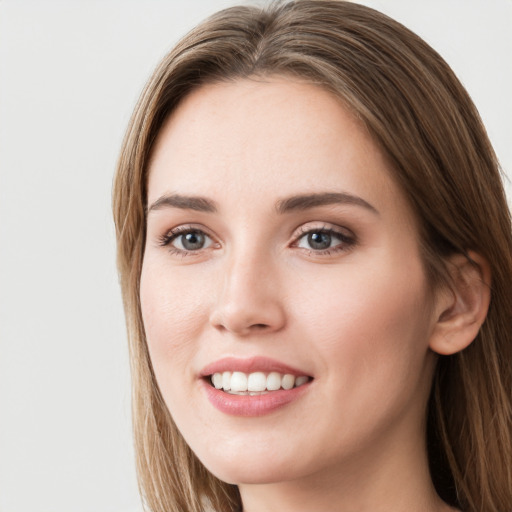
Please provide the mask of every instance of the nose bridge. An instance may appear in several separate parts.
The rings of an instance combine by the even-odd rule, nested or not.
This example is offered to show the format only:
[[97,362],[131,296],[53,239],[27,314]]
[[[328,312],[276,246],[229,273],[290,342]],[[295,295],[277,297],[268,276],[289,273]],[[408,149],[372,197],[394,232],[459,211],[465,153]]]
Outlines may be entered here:
[[212,324],[218,328],[242,335],[248,334],[256,330],[274,331],[279,329],[285,324],[284,309],[279,297],[279,269],[270,249],[250,242],[234,245],[228,254],[224,263],[223,274],[219,292],[212,316]]

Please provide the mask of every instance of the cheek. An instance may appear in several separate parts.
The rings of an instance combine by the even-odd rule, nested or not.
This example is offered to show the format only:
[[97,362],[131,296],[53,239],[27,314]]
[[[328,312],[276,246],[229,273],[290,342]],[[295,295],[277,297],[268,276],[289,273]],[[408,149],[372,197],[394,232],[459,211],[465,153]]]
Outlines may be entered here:
[[376,377],[409,376],[412,367],[418,368],[423,362],[427,351],[430,319],[425,278],[420,262],[416,259],[409,263],[395,264],[392,260],[357,269],[346,268],[336,276],[326,274],[325,279],[308,280],[309,294],[298,290],[293,294],[301,298],[296,304],[297,310],[296,317],[302,319],[303,327],[307,339],[315,341],[327,368],[332,367],[332,361],[338,361],[349,380],[362,381],[367,378],[371,383]]
[[140,290],[141,308],[149,352],[157,380],[162,389],[176,389],[176,384],[183,383],[183,379],[194,379],[191,366],[193,356],[197,351],[197,341],[208,320],[205,301],[209,295],[197,278],[192,278],[185,273],[177,273],[148,261],[143,266]]
[[[414,418],[413,423],[422,417],[425,401],[428,396],[433,368],[428,349],[429,317],[425,279],[420,265],[411,264],[399,266],[384,265],[360,268],[361,272],[349,271],[324,279],[310,280],[309,293],[294,293],[302,299],[296,302],[295,318],[300,318],[300,339],[307,340],[307,351],[314,357],[322,384],[319,399],[331,404],[328,409],[321,409],[314,417],[314,422],[303,428],[315,430],[317,423],[323,423],[326,431],[331,430],[330,441],[333,453],[356,446],[355,440],[370,439],[378,432],[382,432],[406,418]],[[335,431],[328,425],[338,425]]]

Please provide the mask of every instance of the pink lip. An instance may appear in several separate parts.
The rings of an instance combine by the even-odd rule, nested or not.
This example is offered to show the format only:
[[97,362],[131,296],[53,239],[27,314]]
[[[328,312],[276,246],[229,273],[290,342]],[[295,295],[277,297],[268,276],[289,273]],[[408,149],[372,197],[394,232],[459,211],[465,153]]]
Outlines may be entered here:
[[208,365],[201,370],[200,376],[205,377],[217,373],[221,373],[225,371],[238,371],[246,373],[250,373],[258,371],[265,372],[270,372],[274,371],[284,374],[290,374],[296,376],[308,376],[308,373],[292,367],[275,360],[266,357],[258,356],[257,357],[247,358],[226,357]]
[[266,415],[286,405],[300,397],[309,390],[312,381],[301,386],[286,390],[274,391],[259,395],[239,395],[231,394],[215,388],[210,384],[209,379],[205,378],[215,373],[221,373],[225,371],[240,371],[246,373],[259,371],[268,373],[274,371],[284,374],[289,374],[297,376],[308,376],[307,372],[291,367],[275,360],[264,357],[256,357],[245,359],[227,357],[206,366],[200,373],[202,386],[210,403],[220,411],[226,414],[237,416],[252,417]]
[[311,382],[288,390],[273,391],[266,394],[250,396],[251,395],[238,395],[230,394],[215,388],[203,379],[201,383],[208,398],[212,405],[225,414],[236,416],[253,417],[266,415],[284,406],[297,399],[309,390]]

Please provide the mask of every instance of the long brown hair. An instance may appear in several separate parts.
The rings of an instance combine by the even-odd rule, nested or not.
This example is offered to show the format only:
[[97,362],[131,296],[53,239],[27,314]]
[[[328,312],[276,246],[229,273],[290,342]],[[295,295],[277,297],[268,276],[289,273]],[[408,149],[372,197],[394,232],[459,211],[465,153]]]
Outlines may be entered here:
[[476,251],[490,262],[493,280],[489,313],[476,339],[468,348],[452,356],[439,357],[429,404],[427,438],[432,480],[443,500],[468,512],[504,512],[512,509],[512,240],[510,215],[500,178],[499,165],[477,111],[467,93],[444,60],[420,38],[395,21],[367,7],[344,1],[301,0],[275,3],[266,8],[236,7],[221,11],[195,28],[164,58],[148,82],[135,109],[125,137],[118,166],[113,195],[118,247],[118,261],[129,336],[133,381],[133,413],[139,481],[148,509],[154,512],[200,512],[207,503],[220,512],[239,510],[241,504],[237,487],[223,483],[208,472],[185,443],[166,408],[153,375],[140,309],[139,286],[145,238],[147,169],[152,147],[164,121],[187,94],[204,84],[262,75],[294,76],[318,85],[340,97],[364,124],[392,162],[396,178],[417,216],[426,271],[434,286],[447,280],[445,261],[448,254]]

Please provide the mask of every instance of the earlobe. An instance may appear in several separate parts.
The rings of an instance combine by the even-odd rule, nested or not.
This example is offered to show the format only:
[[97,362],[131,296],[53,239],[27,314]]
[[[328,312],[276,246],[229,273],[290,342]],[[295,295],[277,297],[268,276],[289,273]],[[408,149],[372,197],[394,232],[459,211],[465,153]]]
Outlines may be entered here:
[[438,293],[436,301],[436,311],[437,319],[430,341],[430,348],[435,352],[442,355],[451,355],[464,349],[475,339],[486,317],[490,301],[491,279],[490,267],[486,259],[480,255],[471,251],[468,255],[469,259],[465,255],[459,254],[450,257],[447,263],[447,267],[451,275],[451,283]]

